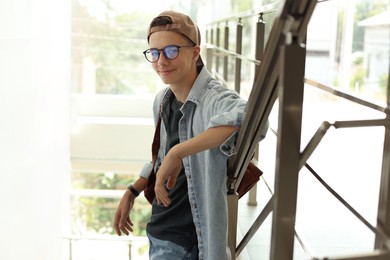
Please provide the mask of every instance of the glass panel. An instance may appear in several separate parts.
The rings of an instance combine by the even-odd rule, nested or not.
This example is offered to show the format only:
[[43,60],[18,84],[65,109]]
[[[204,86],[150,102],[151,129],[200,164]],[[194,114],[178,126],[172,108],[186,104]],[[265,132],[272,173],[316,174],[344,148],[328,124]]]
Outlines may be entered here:
[[387,81],[389,70],[390,30],[388,19],[390,15],[387,0],[368,1],[364,0],[354,1],[326,1],[318,3],[309,25],[308,31],[306,69],[306,77],[319,81],[324,84],[335,86],[346,91],[381,101],[385,101]]
[[[116,234],[113,228],[113,220],[119,200],[128,184],[134,181],[138,177],[125,174],[118,174],[110,172],[103,173],[93,172],[75,172],[72,174],[71,211],[71,227],[73,235],[100,234]],[[146,224],[150,217],[151,211],[150,205],[141,194],[131,213],[131,218],[134,224],[134,230],[133,234],[137,236],[146,236]]]
[[148,24],[155,14],[144,12],[134,11],[122,12],[120,5],[104,1],[81,1],[74,0],[72,7],[72,92],[77,93],[122,94],[132,94],[155,93],[157,84],[157,77],[150,73],[152,69],[149,63],[145,61],[142,51],[148,48],[145,32]]

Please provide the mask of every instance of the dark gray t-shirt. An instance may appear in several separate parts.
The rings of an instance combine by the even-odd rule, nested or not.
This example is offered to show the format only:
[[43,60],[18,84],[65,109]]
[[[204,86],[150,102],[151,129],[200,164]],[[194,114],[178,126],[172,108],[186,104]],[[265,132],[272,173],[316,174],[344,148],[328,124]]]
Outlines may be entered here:
[[[154,237],[161,240],[167,240],[184,247],[191,247],[197,244],[197,238],[188,197],[187,179],[183,167],[177,179],[175,187],[168,192],[171,199],[171,205],[167,208],[162,205],[158,205],[154,199],[152,206],[152,215],[150,221],[147,226],[147,232]],[[167,149],[166,153],[175,145],[179,143],[178,126],[179,121],[182,116],[180,109],[182,104],[177,101],[173,94],[172,96],[170,106],[170,110],[167,129]]]

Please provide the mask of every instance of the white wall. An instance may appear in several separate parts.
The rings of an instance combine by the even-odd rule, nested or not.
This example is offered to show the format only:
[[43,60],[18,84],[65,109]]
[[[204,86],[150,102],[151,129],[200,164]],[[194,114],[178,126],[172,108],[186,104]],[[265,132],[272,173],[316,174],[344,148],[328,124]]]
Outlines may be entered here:
[[69,103],[70,25],[70,0],[0,0],[0,206],[0,259],[9,260],[53,260],[62,259],[62,237],[67,227],[66,208],[68,182],[70,169],[69,156]]

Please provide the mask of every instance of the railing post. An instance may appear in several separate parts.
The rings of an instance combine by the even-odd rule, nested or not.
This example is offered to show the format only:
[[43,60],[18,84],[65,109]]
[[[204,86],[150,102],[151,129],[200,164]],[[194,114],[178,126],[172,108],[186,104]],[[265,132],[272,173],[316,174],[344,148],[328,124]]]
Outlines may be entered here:
[[[235,82],[234,87],[238,94],[239,92],[240,94],[241,78],[241,59],[237,57],[236,56],[235,63]],[[236,40],[236,53],[238,54],[242,54],[242,36],[243,26],[241,22],[241,18],[240,17],[237,25]]]
[[210,72],[212,71],[213,63],[213,53],[214,51],[212,47],[207,47],[206,52],[206,67]]
[[132,241],[130,240],[128,245],[129,245],[128,260],[132,260]]
[[69,238],[69,260],[72,260],[72,250],[73,252],[72,243],[72,238]]
[[[257,60],[261,60],[264,51],[265,41],[265,23],[263,19],[263,15],[262,12],[259,16],[258,21],[256,25],[256,42],[255,59]],[[255,64],[255,79],[258,72],[258,69],[256,69],[260,66]]]
[[231,194],[227,194],[228,211],[228,243],[231,253],[232,259],[236,259],[235,254],[236,256],[236,250],[237,230],[238,210],[238,195],[235,193]]
[[[206,65],[207,69],[211,72],[213,67],[213,59],[214,53],[213,47],[206,47]],[[210,30],[209,29],[210,35],[210,44],[213,45],[214,43],[214,30],[212,26]]]
[[[224,49],[227,50],[228,50],[229,46],[229,28],[228,23],[227,21],[225,26],[224,33]],[[224,55],[223,64],[223,77],[226,82],[228,79],[228,55]]]
[[[227,198],[228,202],[229,226],[228,235],[228,239],[229,247],[231,251],[232,255],[232,259],[235,259],[236,253],[237,226],[238,212],[238,196],[235,192],[234,194],[228,194]],[[240,93],[241,69],[241,59],[236,56],[235,75],[235,90]],[[241,18],[237,24],[236,41],[236,53],[241,54],[242,48],[242,29]]]
[[[377,219],[377,229],[382,231],[386,234],[390,234],[390,124],[385,124],[385,132],[383,153],[382,164],[382,169],[380,186],[379,199]],[[387,108],[385,112],[386,114],[386,119],[389,123],[390,118],[390,113],[389,109],[390,105],[390,77],[388,77],[387,96]],[[386,248],[380,236],[376,235],[375,242],[375,249],[390,249],[390,248]],[[390,65],[389,67],[389,76],[390,74]]]
[[296,38],[282,46],[279,58],[281,67],[278,84],[279,96],[279,119],[277,145],[277,157],[275,169],[275,186],[274,191],[275,201],[273,214],[270,260],[288,260],[293,259],[296,211],[300,150],[301,134],[302,112],[304,85],[305,57],[305,51],[304,47],[300,46]]
[[[255,59],[257,60],[261,60],[261,56],[263,55],[265,42],[265,23],[263,20],[263,14],[261,13],[260,12],[258,21],[256,25],[256,42]],[[252,206],[256,206],[257,204],[257,184],[249,191],[247,205]],[[254,157],[257,161],[259,157],[258,153],[259,149],[258,145],[255,150],[255,154]],[[255,65],[255,78],[257,77],[259,65]]]
[[213,44],[214,44],[214,30],[212,27],[210,30],[210,43]]
[[[216,50],[216,63],[215,70],[218,75],[220,63],[220,51],[218,50]],[[216,31],[216,45],[219,49],[220,45],[220,28],[218,23]]]

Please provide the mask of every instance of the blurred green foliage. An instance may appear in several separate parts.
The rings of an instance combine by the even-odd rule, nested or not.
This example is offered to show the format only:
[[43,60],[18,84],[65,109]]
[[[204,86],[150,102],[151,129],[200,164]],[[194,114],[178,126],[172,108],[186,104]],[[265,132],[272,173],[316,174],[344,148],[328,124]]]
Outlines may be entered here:
[[[86,233],[109,234],[115,234],[113,227],[113,221],[116,209],[119,202],[119,198],[115,198],[96,196],[73,196],[71,200],[72,214],[72,234]],[[90,173],[74,172],[72,175],[72,189],[79,190],[87,190],[92,191],[107,190],[117,190],[124,191],[129,183],[135,181],[136,177],[125,174],[118,174],[109,172],[105,173]],[[137,236],[146,236],[146,225],[150,217],[151,211],[151,207],[142,194],[138,199],[131,213],[131,218],[134,224],[134,230],[133,234]]]

